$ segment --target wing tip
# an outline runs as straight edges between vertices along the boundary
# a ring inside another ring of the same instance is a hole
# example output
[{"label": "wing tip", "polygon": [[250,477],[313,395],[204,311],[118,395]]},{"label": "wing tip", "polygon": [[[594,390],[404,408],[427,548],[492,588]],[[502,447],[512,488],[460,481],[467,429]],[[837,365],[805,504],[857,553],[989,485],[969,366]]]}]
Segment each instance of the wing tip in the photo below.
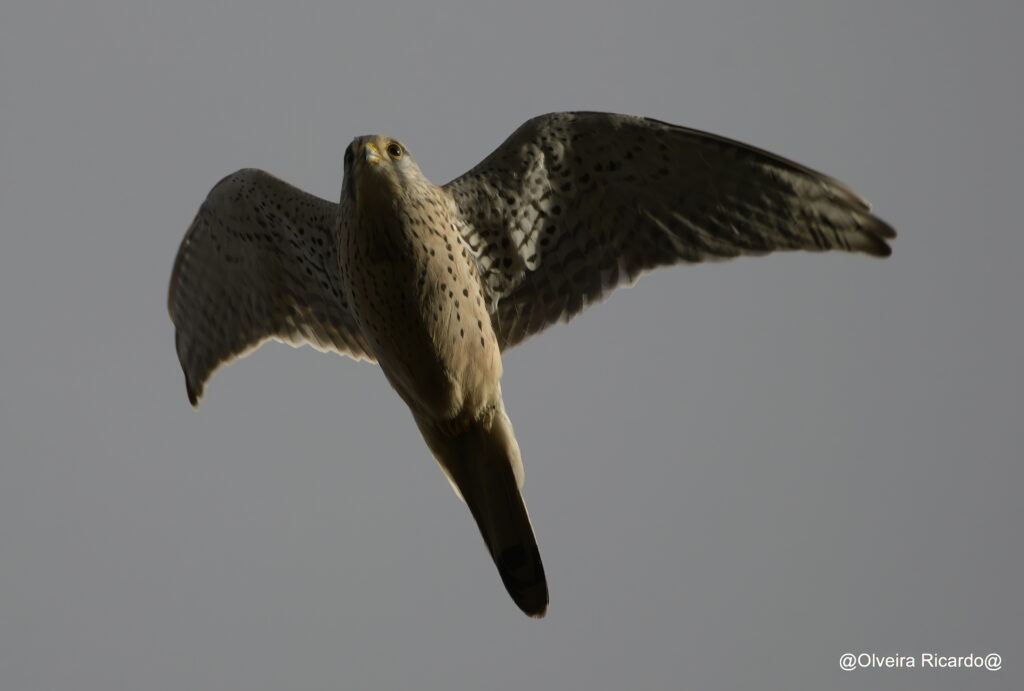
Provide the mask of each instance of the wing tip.
[{"label": "wing tip", "polygon": [[878,248],[876,252],[871,253],[871,256],[882,258],[886,258],[892,255],[892,248],[887,244],[881,241],[878,241]]},{"label": "wing tip", "polygon": [[203,388],[201,384],[195,385],[189,378],[187,374],[185,375],[186,383],[186,394],[193,409],[198,408],[198,406],[203,394]]},{"label": "wing tip", "polygon": [[865,253],[875,257],[884,258],[892,255],[892,247],[885,241],[896,238],[897,234],[894,228],[884,221],[874,216],[870,216],[870,222],[861,229],[866,245],[861,248]]},{"label": "wing tip", "polygon": [[875,233],[880,236],[887,239],[893,239],[897,237],[897,233],[893,227],[884,221],[877,217],[873,217],[874,224],[872,228]]}]

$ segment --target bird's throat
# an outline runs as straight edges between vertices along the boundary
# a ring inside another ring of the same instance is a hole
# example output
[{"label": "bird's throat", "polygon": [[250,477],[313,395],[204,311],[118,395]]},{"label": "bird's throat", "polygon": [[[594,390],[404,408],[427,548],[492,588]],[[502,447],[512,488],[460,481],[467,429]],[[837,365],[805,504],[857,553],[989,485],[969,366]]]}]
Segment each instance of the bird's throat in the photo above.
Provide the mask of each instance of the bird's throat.
[{"label": "bird's throat", "polygon": [[366,213],[384,212],[390,207],[396,206],[397,202],[400,198],[400,186],[397,180],[380,164],[365,164],[355,179],[356,199],[358,206],[366,209]]},{"label": "bird's throat", "polygon": [[409,243],[405,227],[409,215],[402,213],[401,200],[387,180],[367,180],[358,188],[356,204],[356,225],[353,231],[359,235],[358,244],[364,248],[366,258],[375,263],[391,263],[401,260]]}]

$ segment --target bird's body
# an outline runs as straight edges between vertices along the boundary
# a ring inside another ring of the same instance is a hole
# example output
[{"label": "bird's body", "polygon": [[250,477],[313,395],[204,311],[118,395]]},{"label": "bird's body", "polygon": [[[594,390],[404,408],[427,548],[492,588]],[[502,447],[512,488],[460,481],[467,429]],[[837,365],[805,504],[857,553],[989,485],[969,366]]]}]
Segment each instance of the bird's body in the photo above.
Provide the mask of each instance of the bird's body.
[{"label": "bird's body", "polygon": [[[387,379],[409,407],[427,443],[457,492],[469,504],[510,595],[531,615],[542,616],[547,606],[547,586],[534,535],[519,491],[522,474],[520,452],[502,402],[500,384],[502,363],[476,264],[459,230],[462,222],[450,198],[405,162],[392,167],[382,154],[390,144],[382,137],[362,137],[353,142],[352,166],[356,169],[345,190],[351,202],[343,207],[338,220],[341,283],[356,322]],[[411,161],[404,150],[397,160]]]},{"label": "bird's body", "polygon": [[[352,202],[344,206],[339,219],[340,241],[344,249],[340,255],[341,280],[355,319],[390,382],[407,403],[418,420],[433,425],[469,420],[500,401],[501,359],[476,266],[457,227],[462,223],[449,197],[414,170],[401,180],[386,162],[369,162],[357,156],[353,165],[367,169],[354,176]],[[352,146],[374,146],[359,139]]]},{"label": "bird's body", "polygon": [[525,613],[541,617],[548,605],[547,582],[521,491],[523,474],[520,450],[501,397],[502,351],[556,321],[565,320],[644,271],[669,264],[800,249],[816,251],[834,249],[886,256],[893,229],[871,214],[865,202],[836,180],[770,154],[723,138],[643,118],[601,113],[555,113],[530,120],[478,166],[442,188],[428,181],[401,143],[381,135],[356,138],[347,150],[340,205],[314,198],[258,170],[242,170],[215,185],[184,239],[172,275],[169,305],[190,400],[196,404],[213,369],[272,338],[376,361],[409,408],[429,448],[472,513],[510,595]]}]

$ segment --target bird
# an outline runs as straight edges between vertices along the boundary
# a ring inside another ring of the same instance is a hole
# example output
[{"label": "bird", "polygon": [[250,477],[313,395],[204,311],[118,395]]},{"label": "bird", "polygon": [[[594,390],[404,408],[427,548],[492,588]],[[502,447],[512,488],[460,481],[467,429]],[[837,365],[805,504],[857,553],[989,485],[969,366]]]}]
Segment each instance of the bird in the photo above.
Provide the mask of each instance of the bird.
[{"label": "bird", "polygon": [[597,112],[557,112],[530,118],[473,169],[440,187],[427,179],[403,142],[381,134],[355,137],[346,149],[339,203],[313,196],[259,169],[241,169],[213,186],[183,238],[171,272],[168,306],[189,400],[196,407],[214,370],[272,340],[334,352],[376,363],[410,410],[421,435],[455,491],[468,506],[510,597],[527,616],[543,617],[550,603],[547,579],[522,493],[524,474],[520,448],[501,396],[502,352],[557,322],[564,322],[646,272],[659,267],[783,251],[841,251],[883,257],[890,255],[894,228],[871,213],[869,203],[837,180],[774,154],[720,136],[640,116]]}]

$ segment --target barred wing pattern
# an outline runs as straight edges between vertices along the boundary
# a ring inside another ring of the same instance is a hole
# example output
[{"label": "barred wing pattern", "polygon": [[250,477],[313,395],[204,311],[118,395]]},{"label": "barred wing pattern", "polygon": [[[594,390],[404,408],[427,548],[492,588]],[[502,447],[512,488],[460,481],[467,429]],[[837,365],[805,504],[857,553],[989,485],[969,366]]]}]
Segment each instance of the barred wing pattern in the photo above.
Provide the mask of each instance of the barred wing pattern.
[{"label": "barred wing pattern", "polygon": [[213,188],[199,210],[180,247],[172,274],[167,306],[176,329],[176,348],[184,372],[189,401],[196,406],[209,378],[219,365],[243,356],[270,338],[297,346],[307,344],[321,351],[333,351],[359,359],[373,360],[368,347],[350,315],[338,281],[337,257],[338,243],[333,234],[340,206],[306,193],[260,170],[246,168],[224,178]]},{"label": "barred wing pattern", "polygon": [[583,112],[546,114],[526,122],[477,167],[446,185],[466,222],[462,234],[474,252],[494,306],[494,325],[503,350],[559,320],[567,320],[620,285],[632,283],[642,272],[666,265],[761,254],[781,250],[841,250],[883,257],[892,253],[885,241],[896,236],[892,228],[871,214],[869,204],[839,181],[777,156],[715,135],[636,116]]}]

